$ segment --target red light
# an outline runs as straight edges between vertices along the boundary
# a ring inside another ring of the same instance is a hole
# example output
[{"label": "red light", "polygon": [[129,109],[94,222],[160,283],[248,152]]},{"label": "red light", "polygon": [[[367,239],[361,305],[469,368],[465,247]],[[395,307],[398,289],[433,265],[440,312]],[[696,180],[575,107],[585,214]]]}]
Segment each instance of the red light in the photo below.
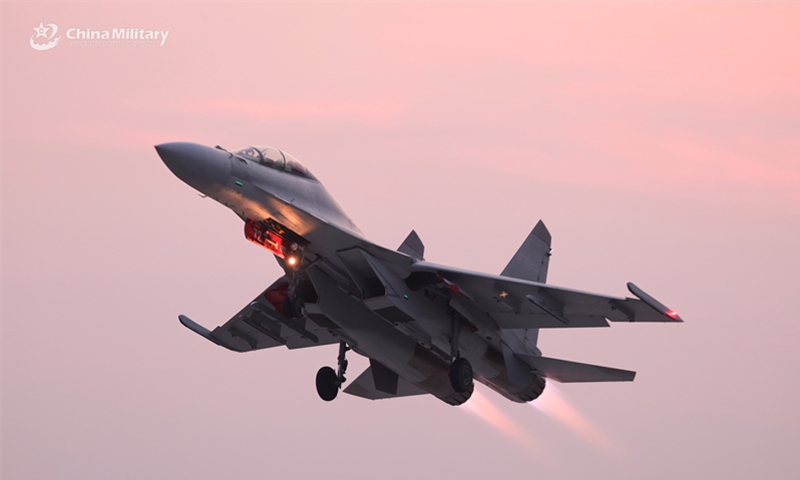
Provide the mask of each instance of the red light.
[{"label": "red light", "polygon": [[472,300],[474,299],[468,294],[460,289],[457,285],[453,283],[441,276],[437,276],[437,279],[445,284],[447,288],[449,288],[452,292],[469,299]]},{"label": "red light", "polygon": [[252,242],[262,246],[280,258],[285,258],[283,251],[283,242],[282,238],[267,229],[258,223],[248,219],[245,224],[245,237]]},{"label": "red light", "polygon": [[670,310],[666,312],[666,315],[674,319],[678,317],[678,312],[677,312],[673,310]]}]

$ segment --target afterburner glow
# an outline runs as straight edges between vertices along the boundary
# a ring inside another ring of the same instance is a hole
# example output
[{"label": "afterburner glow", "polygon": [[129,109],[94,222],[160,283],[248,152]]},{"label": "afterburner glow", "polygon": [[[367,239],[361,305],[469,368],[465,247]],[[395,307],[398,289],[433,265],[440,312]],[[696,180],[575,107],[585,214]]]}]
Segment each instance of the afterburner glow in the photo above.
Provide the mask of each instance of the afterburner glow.
[{"label": "afterburner glow", "polygon": [[469,401],[459,407],[477,416],[499,431],[513,439],[522,445],[541,454],[541,445],[531,436],[527,433],[508,416],[496,407],[484,396],[476,389],[473,393]]},{"label": "afterburner glow", "polygon": [[533,407],[551,417],[556,419],[569,427],[581,436],[595,444],[602,446],[608,446],[609,443],[606,437],[601,433],[578,411],[567,402],[559,393],[557,388],[550,382],[545,389],[542,395],[535,401],[529,404]]}]

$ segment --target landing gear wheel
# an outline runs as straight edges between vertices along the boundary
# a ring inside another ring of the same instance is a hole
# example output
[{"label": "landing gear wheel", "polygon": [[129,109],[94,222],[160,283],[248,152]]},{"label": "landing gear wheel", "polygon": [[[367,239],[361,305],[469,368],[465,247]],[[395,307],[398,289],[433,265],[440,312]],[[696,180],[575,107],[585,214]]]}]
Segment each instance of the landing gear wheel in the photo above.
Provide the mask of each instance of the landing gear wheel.
[{"label": "landing gear wheel", "polygon": [[463,393],[469,391],[473,381],[473,372],[470,362],[465,358],[457,358],[451,365],[449,375],[450,382],[454,390],[459,393]]},{"label": "landing gear wheel", "polygon": [[285,318],[290,319],[295,319],[293,318],[302,319],[306,316],[305,304],[302,298],[296,297],[293,301],[290,297],[285,299],[282,305],[283,314]]},{"label": "landing gear wheel", "polygon": [[306,317],[305,303],[302,298],[298,296],[292,303],[293,311],[295,318],[302,319]]},{"label": "landing gear wheel", "polygon": [[318,372],[316,378],[316,386],[319,396],[325,401],[331,401],[335,399],[338,393],[339,387],[339,383],[337,373],[330,367],[324,366]]},{"label": "landing gear wheel", "polygon": [[295,314],[294,309],[294,304],[291,299],[292,298],[287,297],[283,302],[282,307],[283,314],[286,319],[293,319]]}]

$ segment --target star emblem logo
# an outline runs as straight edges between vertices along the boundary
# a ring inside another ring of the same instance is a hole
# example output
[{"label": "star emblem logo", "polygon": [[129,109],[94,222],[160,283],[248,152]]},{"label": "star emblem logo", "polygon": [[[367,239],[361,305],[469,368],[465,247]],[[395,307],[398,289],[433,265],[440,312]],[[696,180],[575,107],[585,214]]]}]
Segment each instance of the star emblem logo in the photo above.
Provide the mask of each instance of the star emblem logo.
[{"label": "star emblem logo", "polygon": [[39,27],[36,27],[32,29],[36,32],[36,38],[40,37],[44,37],[47,38],[47,32],[50,28],[49,27],[45,27],[41,21]]},{"label": "star emblem logo", "polygon": [[[45,25],[41,21],[39,27],[33,27],[34,33],[30,38],[29,43],[32,48],[39,51],[48,50],[53,48],[59,44],[61,37],[55,37],[58,30],[57,25],[52,23]],[[39,38],[43,36],[46,43],[39,43],[34,40]]]}]

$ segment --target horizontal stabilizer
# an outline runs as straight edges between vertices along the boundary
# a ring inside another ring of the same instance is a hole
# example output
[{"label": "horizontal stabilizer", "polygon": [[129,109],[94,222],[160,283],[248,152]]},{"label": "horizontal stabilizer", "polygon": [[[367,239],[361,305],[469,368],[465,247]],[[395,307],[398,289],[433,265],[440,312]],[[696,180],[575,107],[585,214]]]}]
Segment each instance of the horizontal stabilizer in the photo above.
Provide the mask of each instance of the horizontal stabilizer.
[{"label": "horizontal stabilizer", "polygon": [[372,367],[369,367],[352,383],[344,390],[345,393],[364,398],[374,400],[425,394],[426,392],[400,377],[397,380],[396,393],[392,394],[379,390],[375,384],[375,375],[373,374]]},{"label": "horizontal stabilizer", "polygon": [[593,382],[610,382],[633,381],[635,376],[636,372],[600,366],[580,363],[538,356],[516,354],[533,368],[533,372],[546,378],[562,383]]}]

